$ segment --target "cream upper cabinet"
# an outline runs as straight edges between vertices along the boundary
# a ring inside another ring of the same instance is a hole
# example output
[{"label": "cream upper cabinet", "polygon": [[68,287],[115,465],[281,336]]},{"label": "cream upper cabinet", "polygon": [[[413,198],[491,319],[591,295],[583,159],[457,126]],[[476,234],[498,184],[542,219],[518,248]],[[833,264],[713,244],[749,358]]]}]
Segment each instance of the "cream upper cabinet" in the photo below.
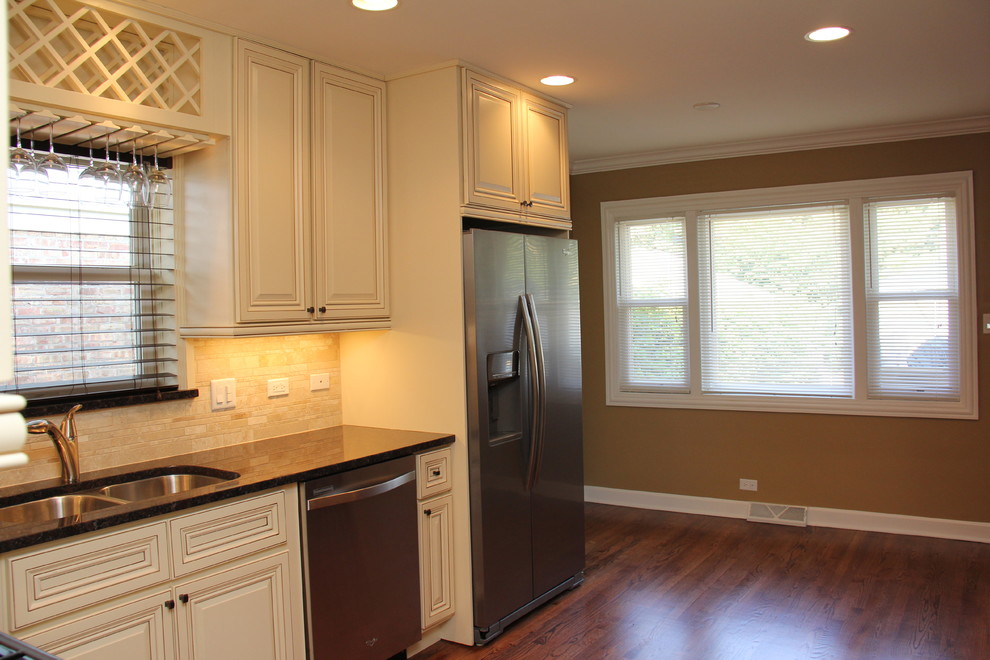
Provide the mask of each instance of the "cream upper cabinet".
[{"label": "cream upper cabinet", "polygon": [[569,180],[566,116],[565,110],[559,106],[525,94],[522,109],[525,144],[524,154],[527,209],[530,213],[565,219],[570,219]]},{"label": "cream upper cabinet", "polygon": [[237,221],[236,228],[240,321],[305,321],[311,318],[310,272],[309,143],[309,60],[281,51],[241,41],[238,46],[238,61],[235,147],[236,159]]},{"label": "cream upper cabinet", "polygon": [[313,70],[312,172],[313,176],[313,245],[316,270],[315,291],[318,314],[331,319],[354,317],[384,318],[389,315],[387,292],[387,259],[384,172],[384,83],[359,77],[327,65],[315,64]]},{"label": "cream upper cabinet", "polygon": [[485,218],[521,221],[567,228],[570,224],[566,109],[561,106],[469,69],[464,69],[464,214]]},{"label": "cream upper cabinet", "polygon": [[[241,40],[237,46],[235,130],[231,141],[183,158],[185,203],[184,315],[180,324],[183,337],[285,334],[389,327],[385,181],[385,83],[267,46]],[[230,254],[217,246],[233,245]]]}]

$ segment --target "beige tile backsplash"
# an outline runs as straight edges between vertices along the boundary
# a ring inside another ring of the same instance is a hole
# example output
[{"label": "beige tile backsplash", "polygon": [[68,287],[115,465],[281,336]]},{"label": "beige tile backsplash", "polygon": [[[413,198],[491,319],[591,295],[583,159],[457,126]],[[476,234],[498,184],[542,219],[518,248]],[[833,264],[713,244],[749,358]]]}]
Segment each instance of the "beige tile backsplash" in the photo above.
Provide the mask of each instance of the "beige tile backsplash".
[{"label": "beige tile backsplash", "polygon": [[[187,370],[189,386],[200,389],[195,399],[93,411],[78,413],[80,456],[83,479],[89,470],[120,466],[143,461],[340,424],[342,419],[339,349],[338,334],[315,334],[279,337],[187,340]],[[26,448],[30,461],[26,467],[0,471],[0,487],[59,476],[60,469],[54,447],[47,435],[30,435]],[[236,377],[236,409],[214,412],[210,411],[210,380]],[[271,378],[289,378],[289,395],[270,399],[267,395],[267,381]],[[310,392],[310,374],[330,373],[330,390]]]}]

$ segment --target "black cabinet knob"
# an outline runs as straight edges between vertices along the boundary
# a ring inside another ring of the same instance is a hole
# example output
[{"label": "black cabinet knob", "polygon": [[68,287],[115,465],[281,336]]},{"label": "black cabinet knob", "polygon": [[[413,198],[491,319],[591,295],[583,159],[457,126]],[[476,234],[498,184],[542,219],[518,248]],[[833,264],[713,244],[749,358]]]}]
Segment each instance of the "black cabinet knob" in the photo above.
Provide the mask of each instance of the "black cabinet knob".
[{"label": "black cabinet knob", "polygon": [[174,609],[175,605],[175,601],[170,599],[170,600],[165,601],[164,605],[168,610]]},{"label": "black cabinet knob", "polygon": [[306,309],[307,312],[312,314],[313,313],[315,312],[315,308],[311,306]]},{"label": "black cabinet knob", "polygon": [[179,597],[180,602],[184,604],[189,602],[189,595],[187,594],[180,594]]},{"label": "black cabinet knob", "polygon": [[429,516],[432,514],[432,510],[431,509],[427,509],[423,511],[423,512],[425,516]]},{"label": "black cabinet knob", "polygon": [[326,313],[327,309],[325,306],[321,306],[319,309],[320,313]]}]

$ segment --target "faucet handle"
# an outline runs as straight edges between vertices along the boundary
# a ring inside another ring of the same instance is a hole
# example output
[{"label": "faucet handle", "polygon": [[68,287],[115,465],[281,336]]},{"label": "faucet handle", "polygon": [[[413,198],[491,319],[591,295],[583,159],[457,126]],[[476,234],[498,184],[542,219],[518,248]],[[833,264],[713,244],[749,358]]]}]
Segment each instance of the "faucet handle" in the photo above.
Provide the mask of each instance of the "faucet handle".
[{"label": "faucet handle", "polygon": [[70,442],[76,440],[77,434],[77,429],[75,417],[75,413],[84,407],[82,404],[76,404],[68,411],[58,427],[62,433]]}]

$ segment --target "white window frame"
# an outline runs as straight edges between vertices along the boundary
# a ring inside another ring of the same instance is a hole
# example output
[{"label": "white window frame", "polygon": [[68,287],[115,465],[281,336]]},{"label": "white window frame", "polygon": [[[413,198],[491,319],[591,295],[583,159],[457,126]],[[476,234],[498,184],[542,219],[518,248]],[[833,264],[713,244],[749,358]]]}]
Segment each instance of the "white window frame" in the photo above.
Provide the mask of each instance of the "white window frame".
[{"label": "white window frame", "polygon": [[[617,406],[916,417],[978,419],[977,328],[974,222],[971,171],[898,177],[605,202],[601,203],[606,357],[606,405]],[[836,200],[845,201],[849,206],[851,273],[853,293],[854,392],[852,398],[713,394],[701,394],[701,363],[697,217],[700,212],[790,204],[809,204]],[[921,195],[952,195],[956,200],[959,286],[959,355],[960,397],[958,401],[867,399],[866,348],[867,344],[864,227],[864,202],[870,198]],[[615,243],[616,223],[679,216],[686,217],[689,289],[688,318],[690,389],[686,392],[635,391],[621,388],[619,352],[621,337],[618,312]]]}]

